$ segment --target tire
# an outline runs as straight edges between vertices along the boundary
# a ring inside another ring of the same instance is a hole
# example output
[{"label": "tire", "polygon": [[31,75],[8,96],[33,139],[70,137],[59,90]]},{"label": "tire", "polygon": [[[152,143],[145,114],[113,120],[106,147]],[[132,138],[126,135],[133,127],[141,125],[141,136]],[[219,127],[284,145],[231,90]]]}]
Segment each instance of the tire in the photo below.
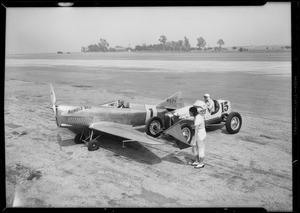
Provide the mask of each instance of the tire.
[{"label": "tire", "polygon": [[163,124],[162,120],[158,117],[153,117],[149,119],[146,124],[145,129],[147,135],[154,137],[158,137],[161,133],[163,128]]},{"label": "tire", "polygon": [[183,135],[186,139],[186,143],[190,144],[192,139],[193,134],[193,130],[191,126],[192,125],[187,124],[183,124],[182,126],[181,124],[181,130]]},{"label": "tire", "polygon": [[89,144],[87,146],[89,151],[94,151],[99,149],[100,145],[100,143],[98,141],[94,140],[91,141],[87,143]]},{"label": "tire", "polygon": [[226,129],[229,134],[233,134],[238,133],[241,127],[242,123],[242,119],[240,114],[236,112],[233,112],[229,114],[226,120]]},{"label": "tire", "polygon": [[85,140],[85,138],[84,134],[80,133],[76,135],[74,139],[76,144],[80,144],[84,142],[83,140]]}]

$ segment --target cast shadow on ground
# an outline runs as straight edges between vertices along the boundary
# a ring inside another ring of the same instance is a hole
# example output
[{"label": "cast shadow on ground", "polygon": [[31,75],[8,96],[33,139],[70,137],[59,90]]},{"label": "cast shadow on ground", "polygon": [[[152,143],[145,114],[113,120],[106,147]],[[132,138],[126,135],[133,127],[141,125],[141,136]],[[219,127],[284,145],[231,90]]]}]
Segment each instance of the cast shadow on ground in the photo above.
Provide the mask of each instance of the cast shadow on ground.
[{"label": "cast shadow on ground", "polygon": [[225,130],[220,131],[224,134],[230,135],[229,134],[226,130]]},{"label": "cast shadow on ground", "polygon": [[222,124],[214,126],[206,127],[206,131],[209,132],[219,130],[221,130],[221,133],[225,134],[229,134],[226,129],[224,124]]},{"label": "cast shadow on ground", "polygon": [[74,139],[66,139],[64,140],[58,141],[58,144],[62,147],[66,147],[70,146],[79,145],[75,143]]},{"label": "cast shadow on ground", "polygon": [[192,154],[185,153],[181,152],[177,153],[171,153],[168,155],[162,158],[162,160],[177,164],[187,165],[191,164],[194,160],[193,160],[194,158]]},{"label": "cast shadow on ground", "polygon": [[[188,164],[193,158],[193,156],[186,153],[178,152],[176,151],[165,156],[165,157],[161,158],[148,149],[147,146],[141,143],[133,141],[134,142],[128,142],[124,143],[125,146],[123,147],[123,139],[122,138],[106,134],[98,140],[100,143],[100,150],[105,149],[113,152],[116,157],[120,156],[145,164],[149,164],[151,165],[160,163],[164,160],[172,163],[181,164]],[[58,133],[57,137],[58,143],[60,147],[64,147],[81,145],[83,144],[76,144],[73,138],[62,140],[60,135]],[[167,135],[163,135],[159,137],[159,138],[166,142],[166,146],[171,146],[181,151],[173,138]],[[150,146],[154,149],[160,149],[159,146]]]},{"label": "cast shadow on ground", "polygon": [[116,137],[108,135],[105,135],[100,141],[100,149],[105,149],[114,152],[114,156],[122,156],[129,159],[134,160],[140,163],[154,165],[152,164],[157,164],[162,162],[162,159],[156,155],[147,148],[142,144],[138,142],[132,141],[134,142],[128,142],[124,143],[124,147],[123,148],[123,143],[121,138]]},{"label": "cast shadow on ground", "polygon": [[183,152],[179,151],[191,147],[185,146],[187,147],[182,147],[180,148],[173,137],[166,135],[162,135],[164,136],[159,137],[168,143],[168,145],[172,146],[178,150],[174,152],[169,154],[162,158],[162,160],[167,161],[173,163],[187,165],[194,161],[194,155],[187,152]]},{"label": "cast shadow on ground", "polygon": [[221,125],[208,126],[206,127],[206,131],[209,132],[218,130],[223,128],[224,126],[224,124],[219,124]]},{"label": "cast shadow on ground", "polygon": [[[141,163],[148,164],[157,164],[163,161],[160,158],[140,143],[134,141],[125,143],[123,147],[123,139],[122,138],[106,134],[100,137],[102,138],[98,140],[100,145],[99,149],[105,149],[111,151],[115,153],[114,156],[123,156],[123,157],[137,161]],[[57,134],[57,141],[61,148],[62,147],[66,147],[70,146],[83,145],[81,144],[76,144],[74,140],[75,139],[68,139],[62,140],[60,134]]]}]

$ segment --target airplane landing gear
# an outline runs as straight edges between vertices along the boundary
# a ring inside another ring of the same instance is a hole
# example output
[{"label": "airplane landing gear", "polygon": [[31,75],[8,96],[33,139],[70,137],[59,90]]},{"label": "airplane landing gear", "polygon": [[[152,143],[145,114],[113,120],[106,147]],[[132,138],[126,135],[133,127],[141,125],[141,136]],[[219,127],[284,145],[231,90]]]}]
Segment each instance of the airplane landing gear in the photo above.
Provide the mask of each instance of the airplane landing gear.
[{"label": "airplane landing gear", "polygon": [[93,141],[89,141],[87,146],[89,151],[94,151],[99,149],[100,145],[100,143],[96,140],[91,140]]},{"label": "airplane landing gear", "polygon": [[86,138],[83,133],[84,132],[77,134],[74,139],[76,144],[80,144],[85,142],[84,141]]},{"label": "airplane landing gear", "polygon": [[96,139],[101,138],[99,137],[103,135],[103,133],[102,133],[95,137],[93,134],[93,129],[89,134],[89,135],[84,141],[87,145],[87,147],[89,151],[93,151],[98,150],[100,146],[100,142]]}]

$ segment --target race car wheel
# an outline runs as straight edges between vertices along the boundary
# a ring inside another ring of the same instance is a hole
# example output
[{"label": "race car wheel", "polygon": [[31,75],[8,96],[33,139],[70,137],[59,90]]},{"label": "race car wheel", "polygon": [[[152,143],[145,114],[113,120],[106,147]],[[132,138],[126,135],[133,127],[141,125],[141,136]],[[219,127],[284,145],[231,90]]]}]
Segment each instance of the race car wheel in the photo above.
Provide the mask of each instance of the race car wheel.
[{"label": "race car wheel", "polygon": [[80,144],[84,142],[85,138],[84,134],[80,133],[76,135],[74,141],[75,139],[75,143],[77,144]]},{"label": "race car wheel", "polygon": [[147,122],[145,127],[146,133],[147,134],[153,137],[157,137],[161,134],[163,126],[162,120],[158,117],[154,117],[150,118]]},{"label": "race car wheel", "polygon": [[231,134],[235,134],[235,133],[239,132],[240,129],[242,124],[242,119],[240,114],[236,112],[233,112],[229,114],[226,120],[226,128],[227,132]]},{"label": "race car wheel", "polygon": [[193,133],[191,125],[187,124],[183,124],[181,127],[181,131],[183,135],[186,139],[186,143],[190,144],[192,139],[192,135]]},{"label": "race car wheel", "polygon": [[94,140],[90,141],[89,141],[87,146],[89,151],[94,151],[99,149],[100,145],[100,143],[98,141]]}]

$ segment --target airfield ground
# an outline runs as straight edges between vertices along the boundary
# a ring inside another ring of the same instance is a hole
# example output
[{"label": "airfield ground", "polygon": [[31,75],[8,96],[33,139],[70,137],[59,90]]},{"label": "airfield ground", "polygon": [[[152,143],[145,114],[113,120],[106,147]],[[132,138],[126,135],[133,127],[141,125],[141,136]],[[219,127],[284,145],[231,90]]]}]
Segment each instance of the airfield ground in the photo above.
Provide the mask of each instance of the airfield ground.
[{"label": "airfield ground", "polygon": [[[291,81],[291,71],[290,52],[272,53],[221,53],[199,54],[179,53],[175,54],[163,53],[119,53],[95,54],[73,53],[66,55],[49,54],[17,55],[9,55],[6,60],[5,81],[5,149],[7,206],[42,207],[262,207],[270,211],[292,211],[292,166]],[[194,159],[190,148],[180,151],[170,138],[166,138],[166,145],[156,146],[145,145],[134,142],[123,148],[121,142],[110,136],[103,139],[99,150],[90,153],[83,144],[74,144],[74,135],[66,130],[57,128],[51,107],[49,92],[49,83],[53,84],[59,104],[94,105],[121,98],[136,103],[155,104],[177,91],[182,91],[186,104],[191,104],[205,93],[210,93],[213,99],[227,99],[231,101],[233,109],[242,115],[243,124],[239,134],[228,135],[224,127],[208,131],[205,167],[199,171],[187,164]],[[57,133],[62,136],[63,141],[58,144]]]}]

